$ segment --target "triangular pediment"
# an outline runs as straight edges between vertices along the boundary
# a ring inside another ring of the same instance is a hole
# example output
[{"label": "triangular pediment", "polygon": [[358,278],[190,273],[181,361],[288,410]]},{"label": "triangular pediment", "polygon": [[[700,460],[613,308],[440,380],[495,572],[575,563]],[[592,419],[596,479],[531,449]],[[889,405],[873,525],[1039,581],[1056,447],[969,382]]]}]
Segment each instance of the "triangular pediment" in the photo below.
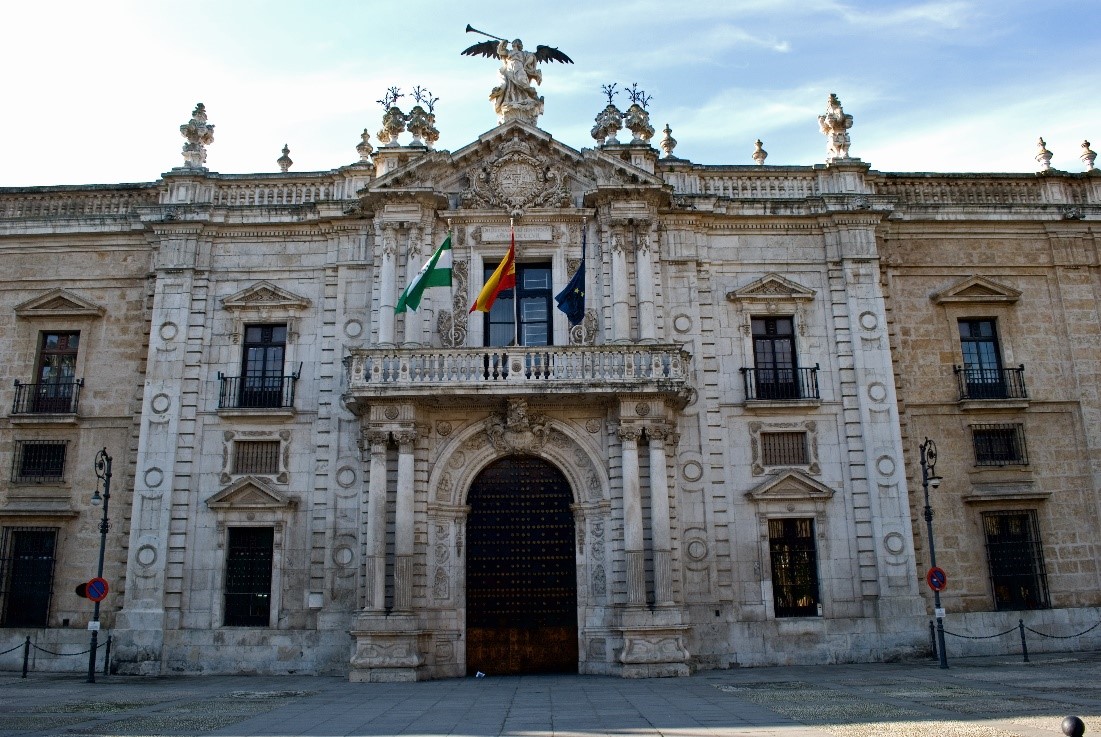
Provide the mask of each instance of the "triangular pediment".
[{"label": "triangular pediment", "polygon": [[81,297],[67,290],[58,288],[15,306],[16,315],[23,318],[36,317],[100,317],[106,312],[105,308]]},{"label": "triangular pediment", "polygon": [[222,299],[222,306],[228,310],[259,309],[271,309],[276,308],[287,311],[307,308],[310,304],[310,300],[266,281],[260,281],[228,297]]},{"label": "triangular pediment", "polygon": [[[431,151],[410,156],[408,163],[399,164],[374,180],[364,191],[363,206],[374,209],[379,201],[390,202],[395,195],[424,197],[429,194],[445,194],[462,209],[521,211],[538,208],[559,208],[572,206],[579,198],[605,187],[651,188],[663,192],[668,188],[662,179],[616,156],[598,149],[578,150],[557,141],[547,132],[520,121],[509,121],[483,134],[475,141],[452,153]],[[399,161],[403,152],[395,149],[391,155]],[[383,148],[378,154],[387,156]]]},{"label": "triangular pediment", "polygon": [[755,501],[788,500],[828,500],[834,495],[835,491],[808,475],[797,470],[787,470],[766,480],[761,484],[747,492],[746,496]]},{"label": "triangular pediment", "polygon": [[770,273],[736,290],[727,293],[726,298],[731,301],[776,301],[780,300],[795,301],[809,301],[814,299],[815,291],[777,274]]},{"label": "triangular pediment", "polygon": [[262,479],[248,476],[223,489],[205,501],[209,508],[219,510],[270,510],[285,509],[295,505],[294,501]]},{"label": "triangular pediment", "polygon": [[930,298],[937,304],[958,302],[971,303],[1015,303],[1023,292],[979,275],[974,275],[946,289],[933,293]]}]

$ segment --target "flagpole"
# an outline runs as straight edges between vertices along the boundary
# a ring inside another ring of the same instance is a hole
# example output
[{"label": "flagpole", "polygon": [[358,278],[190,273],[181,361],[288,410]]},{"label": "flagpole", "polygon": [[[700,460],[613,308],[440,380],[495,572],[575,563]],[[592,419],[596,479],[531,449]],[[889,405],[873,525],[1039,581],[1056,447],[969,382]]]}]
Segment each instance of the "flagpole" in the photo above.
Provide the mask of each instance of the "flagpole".
[{"label": "flagpole", "polygon": [[[519,315],[519,281],[514,278],[513,292],[514,310],[514,346],[520,347],[518,335]],[[514,223],[514,219],[510,217],[510,245],[513,251],[513,267],[515,273],[516,269],[516,253]]]},{"label": "flagpole", "polygon": [[[454,301],[454,260],[452,260],[452,278],[449,285],[449,302],[448,309],[451,314],[450,327],[450,333],[451,347],[455,349],[455,323],[457,319]],[[452,231],[452,220],[447,218],[448,232],[447,238],[451,239],[453,234]],[[452,240],[452,255],[454,252],[454,243]]]}]

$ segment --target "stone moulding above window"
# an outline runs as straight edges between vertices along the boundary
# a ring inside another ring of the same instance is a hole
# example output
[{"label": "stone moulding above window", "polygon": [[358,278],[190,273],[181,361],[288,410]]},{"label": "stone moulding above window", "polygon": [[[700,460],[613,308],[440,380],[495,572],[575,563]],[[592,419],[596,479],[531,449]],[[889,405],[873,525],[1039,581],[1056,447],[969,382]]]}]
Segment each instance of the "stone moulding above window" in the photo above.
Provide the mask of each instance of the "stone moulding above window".
[{"label": "stone moulding above window", "polygon": [[737,306],[741,316],[742,330],[747,335],[752,335],[751,318],[755,315],[791,314],[796,316],[796,330],[802,335],[806,335],[806,326],[805,305],[815,299],[816,292],[776,273],[770,273],[738,289],[726,293],[726,299]]},{"label": "stone moulding above window", "polygon": [[972,504],[995,503],[1004,504],[1008,502],[1028,502],[1033,503],[1045,501],[1051,497],[1052,492],[1037,488],[1033,482],[1024,482],[1014,483],[1009,482],[1005,483],[972,483],[972,489],[973,493],[962,496],[962,501],[966,504]]},{"label": "stone moulding above window", "polygon": [[786,470],[746,492],[746,497],[755,503],[780,502],[789,504],[795,512],[795,505],[801,503],[810,503],[821,504],[829,501],[834,496],[835,491],[819,481],[798,470]]},{"label": "stone moulding above window", "polygon": [[998,303],[1007,304],[1015,304],[1021,296],[1021,291],[978,275],[974,275],[945,289],[932,293],[929,298],[936,304],[957,303],[982,304]]},{"label": "stone moulding above window", "polygon": [[106,313],[106,309],[67,290],[58,288],[19,304],[13,309],[18,318],[54,318],[58,317],[73,318],[100,318]]},{"label": "stone moulding above window", "polygon": [[235,343],[241,342],[245,323],[269,323],[286,322],[288,343],[294,342],[298,333],[296,326],[297,320],[301,313],[311,306],[311,300],[265,281],[260,281],[230,296],[221,299],[221,304],[223,309],[234,314],[234,328],[232,336]]}]

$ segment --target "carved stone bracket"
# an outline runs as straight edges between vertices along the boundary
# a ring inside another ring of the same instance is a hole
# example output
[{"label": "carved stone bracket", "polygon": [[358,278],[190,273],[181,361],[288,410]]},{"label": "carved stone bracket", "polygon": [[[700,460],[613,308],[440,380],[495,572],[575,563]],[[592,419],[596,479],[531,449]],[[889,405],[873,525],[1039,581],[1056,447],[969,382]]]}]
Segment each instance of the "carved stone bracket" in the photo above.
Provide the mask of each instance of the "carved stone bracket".
[{"label": "carved stone bracket", "polygon": [[547,418],[539,413],[529,413],[526,400],[510,397],[505,414],[489,418],[485,424],[486,434],[491,445],[501,453],[522,452],[530,452],[543,448],[550,436],[550,431]]}]

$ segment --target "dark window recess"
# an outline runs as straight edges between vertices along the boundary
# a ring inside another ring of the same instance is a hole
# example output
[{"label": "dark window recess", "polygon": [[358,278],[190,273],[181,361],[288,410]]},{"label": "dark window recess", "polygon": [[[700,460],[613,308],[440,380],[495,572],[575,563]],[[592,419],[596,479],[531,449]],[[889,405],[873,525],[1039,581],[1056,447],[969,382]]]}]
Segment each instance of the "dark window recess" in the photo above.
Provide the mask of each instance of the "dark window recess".
[{"label": "dark window recess", "polygon": [[2,604],[0,611],[0,627],[44,627],[48,625],[54,571],[57,530],[52,528],[4,528],[0,562],[0,600]]},{"label": "dark window recess", "polygon": [[1039,538],[1035,512],[1031,510],[1021,511],[984,512],[983,517],[991,583],[996,610],[1014,610],[1046,608],[1050,606],[1041,544]]},{"label": "dark window recess", "polygon": [[760,435],[762,459],[762,465],[769,466],[805,465],[808,463],[807,456],[807,434],[803,432],[765,432]]},{"label": "dark window recess", "polygon": [[801,369],[797,366],[794,337],[793,318],[787,317],[772,318],[754,317],[751,321],[753,334],[754,368],[742,368],[747,400],[772,401],[807,399],[817,399],[819,395],[817,380],[818,367]]},{"label": "dark window recess", "polygon": [[37,483],[60,482],[64,480],[65,456],[67,443],[63,441],[43,440],[25,440],[17,442],[16,452],[13,462],[12,481],[19,483]]},{"label": "dark window recess", "polygon": [[239,408],[276,408],[288,405],[284,401],[284,361],[287,332],[287,325],[247,325],[245,329],[244,350],[241,381],[238,390]]},{"label": "dark window recess", "polygon": [[[1023,391],[1023,381],[1015,374],[1009,377],[1003,372],[995,320],[991,319],[965,319],[958,322],[963,358],[963,365],[961,377],[961,394],[968,399],[1004,399],[1011,395],[1010,389],[1014,389],[1013,396]],[[1007,383],[1007,378],[1011,379],[1011,383]]]},{"label": "dark window recess", "polygon": [[234,474],[251,474],[274,475],[279,473],[279,455],[281,447],[281,441],[234,441]]},{"label": "dark window recess", "polygon": [[76,362],[79,344],[79,332],[41,332],[40,337],[34,383],[28,385],[16,384],[17,390],[13,413],[67,414],[76,412],[76,401],[81,381],[76,378]]},{"label": "dark window recess", "polygon": [[[484,318],[484,345],[491,347],[503,347],[513,345],[517,336],[522,346],[545,346],[551,344],[552,332],[551,323],[552,271],[549,263],[527,264],[516,263],[517,289],[510,289],[501,292]],[[488,279],[495,269],[495,265],[485,267],[484,278]],[[519,306],[515,304],[516,292],[519,292]],[[516,316],[520,322],[516,326]]]},{"label": "dark window recess", "polygon": [[274,527],[231,527],[226,530],[228,535],[225,583],[225,603],[224,626],[269,627],[274,534]]},{"label": "dark window recess", "polygon": [[819,616],[819,589],[813,519],[807,518],[768,519],[770,553],[775,613],[777,617]]},{"label": "dark window recess", "polygon": [[1027,465],[1028,461],[1023,424],[978,424],[971,426],[977,466]]}]

